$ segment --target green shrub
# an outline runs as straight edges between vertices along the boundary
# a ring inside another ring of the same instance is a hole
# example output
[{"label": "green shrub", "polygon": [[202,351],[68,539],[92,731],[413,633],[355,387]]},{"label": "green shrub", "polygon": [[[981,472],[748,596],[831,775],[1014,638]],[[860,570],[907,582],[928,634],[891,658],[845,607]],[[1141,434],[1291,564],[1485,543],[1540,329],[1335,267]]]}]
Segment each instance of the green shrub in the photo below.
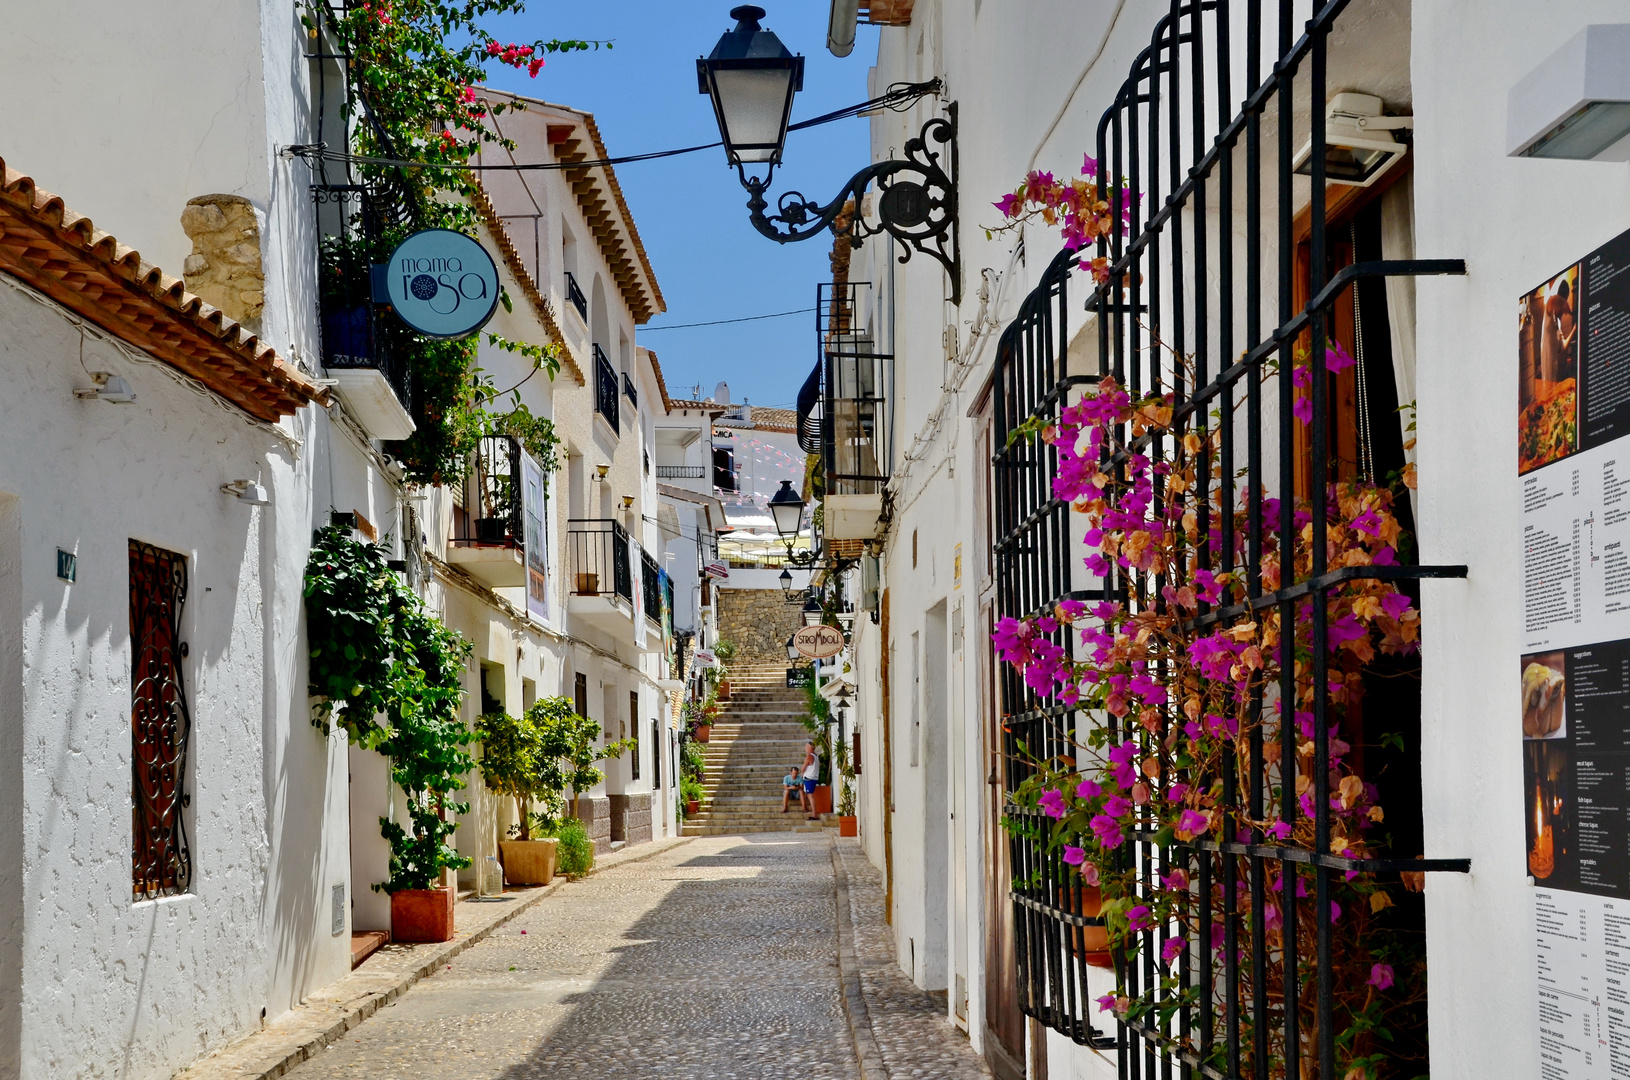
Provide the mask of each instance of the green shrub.
[{"label": "green shrub", "polygon": [[557,870],[569,878],[580,878],[594,866],[595,849],[582,822],[574,818],[566,818],[548,828],[546,834],[557,838],[559,842],[556,855]]}]

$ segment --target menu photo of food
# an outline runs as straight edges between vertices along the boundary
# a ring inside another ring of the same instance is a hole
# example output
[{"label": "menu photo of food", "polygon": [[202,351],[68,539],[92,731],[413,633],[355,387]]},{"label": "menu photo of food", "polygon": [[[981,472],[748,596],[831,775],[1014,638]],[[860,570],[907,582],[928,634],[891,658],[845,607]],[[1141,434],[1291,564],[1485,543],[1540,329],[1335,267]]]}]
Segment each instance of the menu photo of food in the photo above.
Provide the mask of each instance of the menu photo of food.
[{"label": "menu photo of food", "polygon": [[1519,474],[1567,457],[1578,449],[1579,347],[1577,301],[1580,264],[1575,264],[1524,296],[1519,303]]},{"label": "menu photo of food", "polygon": [[1522,727],[1524,739],[1560,739],[1566,736],[1566,708],[1565,704],[1566,676],[1565,652],[1556,651],[1521,657]]}]

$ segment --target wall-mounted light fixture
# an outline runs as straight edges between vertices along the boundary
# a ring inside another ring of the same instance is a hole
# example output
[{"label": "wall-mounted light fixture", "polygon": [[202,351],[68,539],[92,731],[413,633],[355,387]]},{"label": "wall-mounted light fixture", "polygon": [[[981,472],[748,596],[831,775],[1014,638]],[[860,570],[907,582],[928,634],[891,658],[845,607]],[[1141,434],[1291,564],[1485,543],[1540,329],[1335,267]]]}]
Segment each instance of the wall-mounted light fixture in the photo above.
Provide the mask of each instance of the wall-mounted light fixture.
[{"label": "wall-mounted light fixture", "polygon": [[[1327,105],[1325,139],[1325,176],[1328,183],[1356,186],[1370,186],[1401,159],[1408,146],[1394,138],[1391,131],[1413,128],[1413,116],[1382,116],[1382,99],[1373,95],[1345,92],[1333,96]],[[1294,157],[1294,172],[1304,175],[1311,175],[1312,142],[1310,137]]]},{"label": "wall-mounted light fixture", "polygon": [[595,466],[595,473],[589,478],[594,482],[598,483],[604,481],[609,473],[610,465],[606,463],[602,463]]},{"label": "wall-mounted light fixture", "polygon": [[634,496],[630,495],[623,495],[621,500],[624,511],[631,511],[635,500]]},{"label": "wall-mounted light fixture", "polygon": [[1587,25],[1508,91],[1508,156],[1624,162],[1630,159],[1630,66],[1625,59],[1630,53],[1630,24]]},{"label": "wall-mounted light fixture", "polygon": [[251,505],[261,506],[270,505],[269,496],[264,486],[252,480],[243,479],[229,482],[222,485],[221,489],[223,493],[234,495],[238,499]]},{"label": "wall-mounted light fixture", "polygon": [[75,397],[84,400],[94,399],[113,404],[130,403],[136,401],[136,395],[128,382],[121,376],[108,372],[94,372],[90,374],[96,386],[92,388],[75,388],[74,393]]}]

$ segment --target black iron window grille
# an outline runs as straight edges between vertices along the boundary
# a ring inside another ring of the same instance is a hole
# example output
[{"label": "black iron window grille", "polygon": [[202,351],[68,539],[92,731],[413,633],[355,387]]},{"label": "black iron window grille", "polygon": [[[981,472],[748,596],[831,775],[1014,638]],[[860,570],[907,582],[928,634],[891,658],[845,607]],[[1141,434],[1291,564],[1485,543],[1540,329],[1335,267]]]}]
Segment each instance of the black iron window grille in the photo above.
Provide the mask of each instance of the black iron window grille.
[{"label": "black iron window grille", "polygon": [[568,524],[568,545],[574,594],[584,596],[618,596],[631,605],[634,597],[630,547],[628,533],[620,523],[609,519],[569,519]]},{"label": "black iron window grille", "polygon": [[637,390],[631,377],[625,371],[621,378],[623,392],[633,406],[637,409],[638,405],[638,397]]},{"label": "black iron window grille", "polygon": [[517,440],[505,434],[478,438],[462,488],[462,512],[454,515],[454,546],[493,545],[520,548],[525,545],[525,520],[523,514],[523,481],[520,463],[521,452]]},{"label": "black iron window grille", "polygon": [[[872,287],[867,282],[821,283],[817,286],[817,335],[822,367],[819,384],[820,415],[817,426],[829,494],[878,494],[889,477],[892,450],[889,408],[893,375],[893,353],[877,340],[873,329],[863,317]],[[803,406],[805,395],[800,392],[800,438],[804,438]]]},{"label": "black iron window grille", "polygon": [[564,272],[567,297],[573,308],[575,308],[581,318],[586,322],[588,317],[588,303],[574,275],[569,271]]},{"label": "black iron window grille", "polygon": [[663,575],[661,580],[662,588],[662,595],[665,602],[664,613],[664,627],[670,639],[674,637],[675,592],[673,578]]},{"label": "black iron window grille", "polygon": [[185,811],[189,807],[188,772],[191,724],[182,667],[189,648],[181,638],[181,618],[187,590],[186,556],[133,540],[129,541],[130,625],[132,660],[132,708],[133,896],[137,901],[184,893],[190,888],[192,868]]},{"label": "black iron window grille", "polygon": [[596,343],[591,346],[594,361],[595,377],[595,411],[604,417],[614,431],[620,430],[619,423],[620,416],[619,385],[618,375],[600,345]]},{"label": "black iron window grille", "polygon": [[660,627],[662,619],[662,591],[658,564],[650,553],[641,550],[641,576],[643,612],[646,619]]},{"label": "black iron window grille", "polygon": [[[1096,153],[1113,208],[1125,208],[1125,228],[1100,239],[1096,252],[1060,251],[999,341],[994,385],[997,614],[1030,619],[1065,599],[1113,598],[1131,609],[1161,610],[1163,581],[1112,564],[1103,579],[1082,569],[1082,527],[1052,490],[1060,455],[1051,444],[1022,437],[1052,420],[1107,374],[1132,395],[1167,394],[1173,414],[1169,430],[1120,440],[1160,463],[1192,434],[1202,463],[1196,491],[1155,484],[1152,515],[1170,506],[1201,507],[1194,567],[1241,576],[1246,600],[1201,606],[1189,625],[1227,629],[1273,613],[1285,627],[1307,611],[1312,703],[1307,735],[1278,720],[1260,692],[1236,766],[1216,779],[1222,840],[1134,834],[1120,856],[1135,885],[1127,907],[1151,900],[1174,871],[1184,874],[1194,920],[1133,929],[1136,951],[1105,951],[1081,878],[1044,839],[1051,821],[1007,798],[1018,997],[1022,1011],[1080,1043],[1115,1050],[1120,1077],[1338,1078],[1338,1059],[1353,1052],[1334,1015],[1336,955],[1332,885],[1350,872],[1398,882],[1402,874],[1469,870],[1468,860],[1420,858],[1419,743],[1385,760],[1402,811],[1383,857],[1354,859],[1331,846],[1331,725],[1340,719],[1329,691],[1327,598],[1349,580],[1396,581],[1417,603],[1419,579],[1464,576],[1465,566],[1327,564],[1325,543],[1331,485],[1352,477],[1331,439],[1339,415],[1335,376],[1311,376],[1304,392],[1288,377],[1299,357],[1339,337],[1332,313],[1364,284],[1395,276],[1465,273],[1461,260],[1358,259],[1332,272],[1325,109],[1333,33],[1347,0],[1327,0],[1299,25],[1292,0],[1192,0],[1172,3],[1098,127]],[[1001,665],[1000,697],[1005,733],[1003,792],[1032,776],[1032,762],[1074,753],[1095,726],[1140,746],[1164,738],[1184,720],[1175,702],[1151,712],[1152,731],[1036,695],[1014,667]],[[1110,1039],[1093,1030],[1093,997],[1119,984],[1129,1000],[1150,1004],[1123,1016]],[[1276,805],[1280,822],[1312,821],[1311,844],[1283,843],[1253,825]],[[1293,566],[1299,526],[1309,527],[1311,569],[1295,581],[1264,577],[1264,565]],[[1391,916],[1409,931],[1425,932],[1420,895],[1407,892]],[[1305,756],[1309,812],[1277,767]],[[1419,696],[1390,705],[1389,724],[1419,729]],[[1083,253],[1107,259],[1106,281],[1073,274]],[[1425,1047],[1381,1043],[1377,1059],[1401,1063]],[[1046,633],[1070,657],[1085,655],[1077,635],[1060,628]],[[1298,663],[1285,663],[1275,694],[1295,701]],[[1306,143],[1309,181],[1295,179],[1296,150]],[[1111,477],[1128,461],[1124,449],[1100,464]],[[1086,302],[1069,303],[1072,279]]]}]

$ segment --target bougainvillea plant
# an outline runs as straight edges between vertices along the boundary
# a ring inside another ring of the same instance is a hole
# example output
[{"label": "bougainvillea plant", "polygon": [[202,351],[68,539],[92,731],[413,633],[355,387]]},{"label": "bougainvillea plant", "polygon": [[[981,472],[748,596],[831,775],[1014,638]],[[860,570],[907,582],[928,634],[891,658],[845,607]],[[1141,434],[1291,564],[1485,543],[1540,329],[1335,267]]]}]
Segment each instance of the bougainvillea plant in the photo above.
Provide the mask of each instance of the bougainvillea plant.
[{"label": "bougainvillea plant", "polygon": [[[1032,219],[1059,228],[1066,248],[1076,253],[1119,230],[1123,231],[1130,220],[1135,200],[1120,189],[1106,189],[1097,160],[1088,155],[1084,157],[1080,178],[1059,181],[1052,173],[1032,170],[1015,191],[1006,194],[994,204],[1006,219],[999,229],[1011,229]],[[1083,255],[1077,265],[1100,283],[1108,278],[1108,257]],[[988,237],[996,230],[987,230]]]},{"label": "bougainvillea plant", "polygon": [[[1315,697],[1311,603],[1304,598],[1287,626],[1277,605],[1252,611],[1245,572],[1206,568],[1247,566],[1251,491],[1224,506],[1219,427],[1176,418],[1171,394],[1136,397],[1107,376],[1051,422],[1036,422],[1015,434],[1048,442],[1058,455],[1053,494],[1084,516],[1085,566],[1117,585],[1118,601],[1065,601],[1035,619],[1002,618],[993,645],[1034,693],[1092,717],[1067,754],[1039,761],[1013,798],[1032,815],[1010,819],[1009,827],[1036,835],[1097,896],[1122,979],[1098,1007],[1166,1032],[1188,1053],[1201,1050],[1197,1030],[1176,1031],[1176,1010],[1199,1001],[1198,964],[1213,967],[1217,1024],[1222,1024],[1223,951],[1230,940],[1242,960],[1256,944],[1281,957],[1290,932],[1308,959],[1318,927],[1311,898],[1293,904],[1295,926],[1286,927],[1284,890],[1309,898],[1316,877],[1297,863],[1266,860],[1260,894],[1248,889],[1249,869],[1240,870],[1234,926],[1223,922],[1223,856],[1193,847],[1195,841],[1239,840],[1311,850],[1315,846]],[[1425,992],[1423,942],[1388,916],[1397,889],[1361,872],[1331,874],[1338,1078],[1377,1080],[1385,1062],[1411,1056]],[[1402,656],[1418,649],[1421,616],[1410,596],[1390,582],[1360,578],[1341,583],[1326,594],[1329,850],[1353,858],[1375,857],[1387,844],[1377,786],[1355,768],[1342,722],[1363,699],[1366,670],[1383,654]],[[1393,509],[1395,489],[1344,480],[1328,486],[1324,503],[1327,569],[1396,563],[1403,533]],[[1268,1009],[1266,1075],[1285,1076],[1287,1053],[1303,1060],[1302,1076],[1317,1076],[1312,963],[1297,968],[1302,1046],[1283,1045],[1284,964],[1266,964],[1265,985],[1252,987],[1249,966],[1241,963],[1242,993]],[[1307,499],[1292,499],[1290,536],[1281,534],[1283,502],[1259,490],[1262,592],[1307,579],[1313,570],[1313,508]],[[1316,372],[1304,353],[1291,369],[1299,423],[1312,417],[1301,398]],[[1152,842],[1168,868],[1156,876],[1137,866],[1132,840]],[[1124,974],[1133,962],[1158,976],[1140,995],[1129,994]],[[1241,1046],[1256,1069],[1252,1009],[1241,1009]],[[1337,373],[1353,361],[1334,343],[1321,349],[1324,369]],[[1265,787],[1257,814],[1246,800],[1255,768]],[[1247,613],[1224,619],[1204,617],[1234,604]],[[1209,896],[1201,896],[1201,860],[1209,860]],[[1280,814],[1287,784],[1296,810]],[[1150,970],[1139,952],[1158,949]],[[1209,1045],[1226,1045],[1219,1028]]]}]

